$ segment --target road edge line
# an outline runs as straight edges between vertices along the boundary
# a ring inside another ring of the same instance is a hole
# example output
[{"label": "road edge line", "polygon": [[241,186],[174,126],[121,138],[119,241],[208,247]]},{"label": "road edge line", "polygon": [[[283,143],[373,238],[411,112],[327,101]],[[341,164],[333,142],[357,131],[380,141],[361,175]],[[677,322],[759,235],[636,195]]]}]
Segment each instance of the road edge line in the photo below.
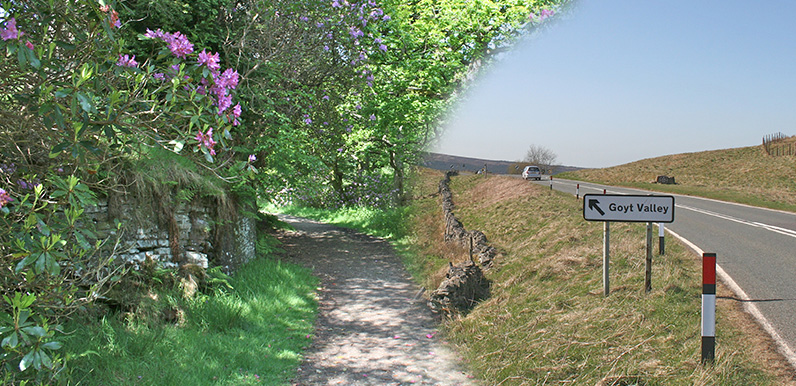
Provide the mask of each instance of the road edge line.
[{"label": "road edge line", "polygon": [[[741,299],[744,310],[751,315],[758,323],[769,335],[775,343],[779,352],[784,356],[792,368],[796,369],[796,353],[788,345],[755,304],[751,302],[751,298],[748,295],[717,263],[716,268],[717,274],[721,279],[737,297]],[[665,228],[666,231],[686,245],[700,256],[705,252],[702,249],[670,229]]]}]

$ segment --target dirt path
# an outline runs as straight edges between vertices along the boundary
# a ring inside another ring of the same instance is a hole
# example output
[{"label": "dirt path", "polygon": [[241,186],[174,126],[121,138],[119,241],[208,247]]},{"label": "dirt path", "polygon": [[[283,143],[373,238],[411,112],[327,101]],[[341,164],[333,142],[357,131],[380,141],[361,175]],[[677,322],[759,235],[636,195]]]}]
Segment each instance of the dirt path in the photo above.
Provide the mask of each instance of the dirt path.
[{"label": "dirt path", "polygon": [[283,216],[279,218],[294,226],[297,230],[283,232],[280,236],[290,261],[310,267],[321,280],[320,301],[320,313],[316,325],[316,334],[294,381],[294,385],[474,385],[477,384],[455,364],[460,361],[436,336],[436,322],[422,299],[414,299],[419,291],[387,242],[348,230],[296,217]]}]

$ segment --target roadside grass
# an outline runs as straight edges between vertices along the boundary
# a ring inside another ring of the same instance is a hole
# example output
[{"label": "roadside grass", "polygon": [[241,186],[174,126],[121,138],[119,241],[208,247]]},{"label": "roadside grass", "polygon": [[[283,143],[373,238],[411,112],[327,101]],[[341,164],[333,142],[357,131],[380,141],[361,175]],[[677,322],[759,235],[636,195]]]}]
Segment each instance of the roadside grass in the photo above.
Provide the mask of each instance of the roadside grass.
[{"label": "roadside grass", "polygon": [[[645,228],[643,224],[614,223],[611,229],[611,295],[603,297],[602,276],[602,223],[585,222],[581,215],[581,205],[576,198],[516,179],[503,177],[459,176],[452,179],[455,212],[466,228],[482,230],[501,253],[486,275],[492,282],[492,296],[465,316],[446,321],[445,335],[457,347],[479,379],[490,385],[530,385],[553,384],[596,385],[771,385],[794,384],[792,372],[766,341],[764,335],[728,295],[718,301],[717,356],[714,365],[703,366],[700,362],[701,266],[698,259],[679,242],[668,240],[665,256],[654,255],[651,293],[644,293]],[[424,170],[420,177],[436,181],[417,183],[413,235],[418,238],[417,265],[425,268],[420,278],[433,286],[438,264],[448,264],[441,250],[441,234],[431,230],[441,222],[438,199],[431,198],[442,173]]]},{"label": "roadside grass", "polygon": [[[66,350],[82,354],[69,359],[68,384],[79,385],[288,385],[300,363],[302,353],[311,340],[317,305],[314,293],[317,281],[307,269],[263,256],[242,267],[229,281],[231,288],[222,284],[204,294],[199,293],[192,299],[186,300],[177,286],[149,292],[147,301],[132,311],[115,313],[95,320],[76,321],[64,327],[71,334],[64,340]],[[176,310],[175,320],[162,320],[163,310]]]},{"label": "roadside grass", "polygon": [[[796,156],[773,157],[766,154],[762,146],[749,147],[679,154],[646,159],[622,165],[601,169],[587,169],[559,174],[555,177],[629,187],[710,198],[781,210],[796,212]],[[677,185],[666,185],[653,183],[658,175],[675,176]]]}]

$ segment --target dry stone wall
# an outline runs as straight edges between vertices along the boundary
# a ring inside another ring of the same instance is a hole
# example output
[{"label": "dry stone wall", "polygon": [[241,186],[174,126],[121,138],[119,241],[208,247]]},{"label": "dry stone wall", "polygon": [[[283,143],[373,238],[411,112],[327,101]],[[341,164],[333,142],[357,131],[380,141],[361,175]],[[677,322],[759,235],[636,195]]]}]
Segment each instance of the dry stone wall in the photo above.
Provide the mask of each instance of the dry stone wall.
[{"label": "dry stone wall", "polygon": [[[97,234],[100,238],[120,239],[119,246],[116,250],[117,258],[138,269],[145,260],[150,259],[165,268],[176,268],[185,264],[193,264],[206,268],[212,265],[221,266],[228,274],[255,257],[256,223],[254,219],[240,215],[233,219],[225,221],[214,220],[212,204],[193,203],[180,205],[168,211],[174,214],[166,219],[159,218],[155,211],[133,199],[115,199],[111,209],[107,200],[101,201],[98,206],[86,208],[84,215],[93,224]],[[119,229],[114,225],[117,221],[123,225]]]},{"label": "dry stone wall", "polygon": [[454,265],[450,264],[445,280],[430,294],[429,305],[432,311],[448,315],[460,314],[468,311],[479,301],[488,298],[490,284],[484,275],[482,270],[489,267],[497,255],[497,250],[489,245],[485,234],[479,230],[467,231],[459,220],[455,217],[452,195],[449,185],[451,177],[458,174],[454,171],[448,171],[439,184],[439,191],[445,224],[444,237],[445,242],[452,242],[469,249],[470,253],[470,261]]}]

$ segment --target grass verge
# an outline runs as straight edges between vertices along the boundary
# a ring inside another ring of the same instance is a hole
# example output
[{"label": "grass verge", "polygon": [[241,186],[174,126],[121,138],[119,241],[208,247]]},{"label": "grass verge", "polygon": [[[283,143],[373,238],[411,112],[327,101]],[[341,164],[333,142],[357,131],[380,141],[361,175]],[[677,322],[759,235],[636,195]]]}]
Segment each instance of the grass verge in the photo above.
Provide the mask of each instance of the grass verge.
[{"label": "grass verge", "polygon": [[[456,215],[467,228],[482,230],[502,254],[486,274],[493,284],[491,298],[481,303],[469,315],[446,322],[446,335],[458,348],[478,377],[491,385],[530,385],[553,384],[599,385],[777,385],[794,383],[792,372],[772,350],[765,337],[725,292],[718,305],[717,357],[713,366],[700,365],[700,328],[701,280],[700,265],[692,252],[673,240],[667,242],[666,256],[654,256],[651,293],[644,293],[645,227],[641,224],[612,224],[611,247],[611,296],[605,297],[602,292],[602,224],[583,221],[581,214],[581,204],[573,197],[516,179],[499,177],[461,176],[452,180]],[[441,221],[438,198],[430,196],[436,184],[418,183],[414,231],[424,252],[417,253],[426,280],[433,283],[438,264],[447,264],[440,233],[428,231]],[[426,171],[423,178],[439,181],[441,173]]]},{"label": "grass verge", "polygon": [[[191,300],[183,299],[177,288],[148,293],[148,300],[134,312],[119,313],[85,324],[75,322],[65,328],[73,333],[64,341],[68,352],[84,353],[69,360],[69,384],[86,385],[287,385],[298,367],[302,351],[310,343],[317,306],[314,292],[317,281],[307,270],[298,266],[263,257],[244,265],[229,281],[231,287],[221,286],[207,294],[198,294]],[[158,314],[170,309],[178,311],[171,321],[162,321]]]}]

